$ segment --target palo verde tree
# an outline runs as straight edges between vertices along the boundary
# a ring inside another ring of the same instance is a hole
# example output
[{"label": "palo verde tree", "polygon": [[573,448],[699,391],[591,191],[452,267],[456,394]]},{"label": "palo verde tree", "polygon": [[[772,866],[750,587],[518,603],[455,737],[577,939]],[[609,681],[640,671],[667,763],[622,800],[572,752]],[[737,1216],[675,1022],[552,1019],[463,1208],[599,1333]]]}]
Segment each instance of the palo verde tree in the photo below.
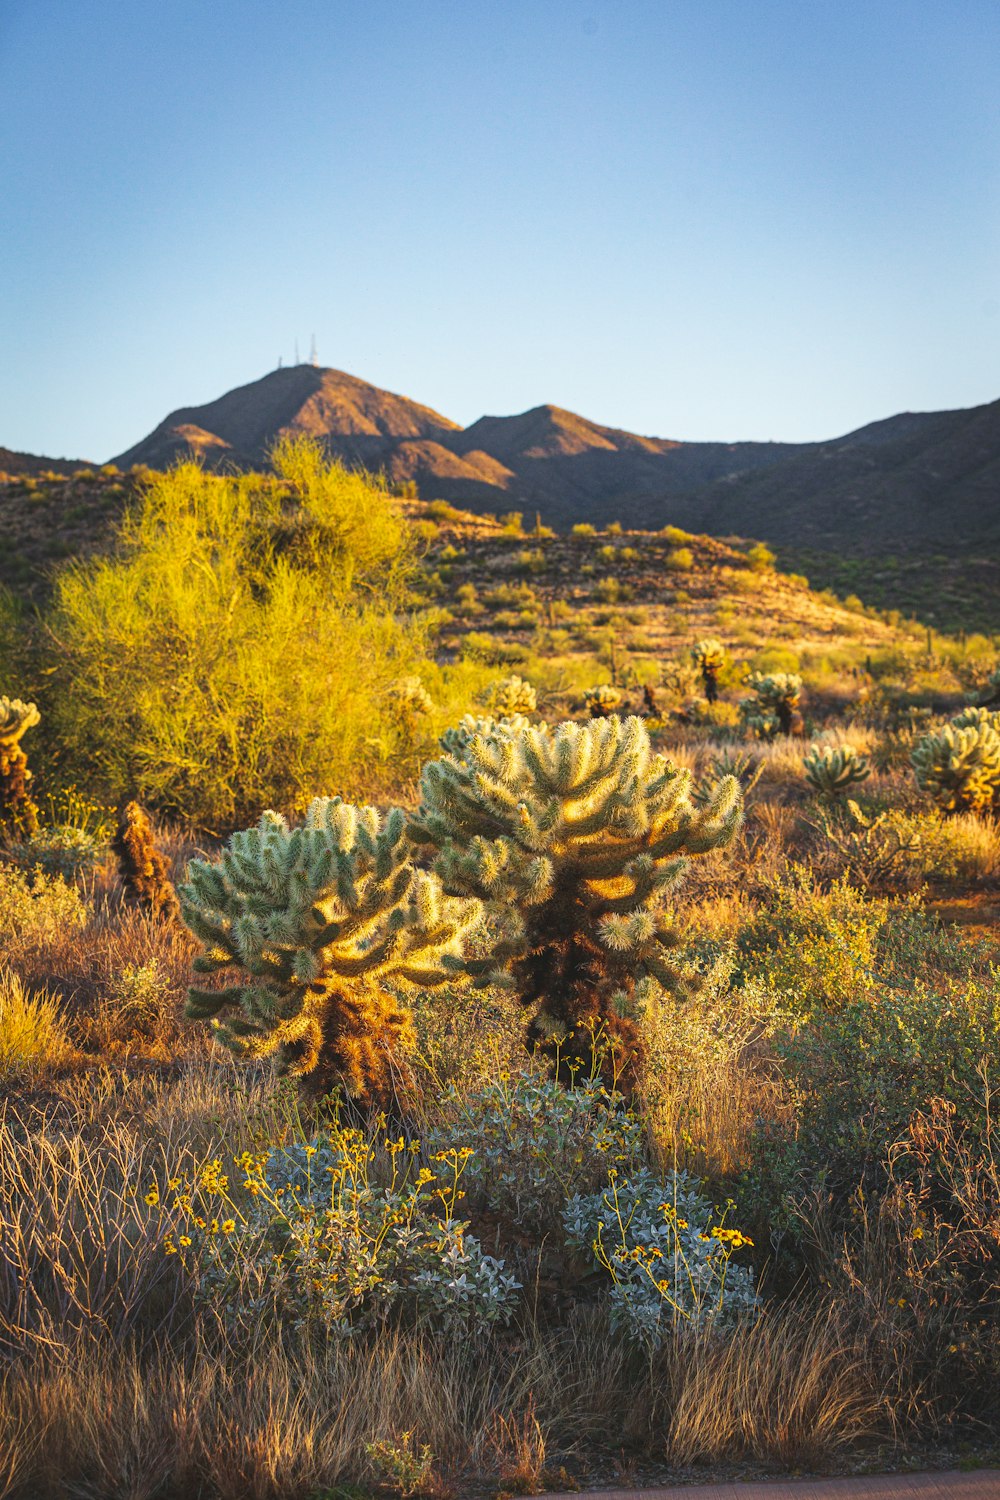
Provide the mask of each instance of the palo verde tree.
[{"label": "palo verde tree", "polygon": [[179,893],[183,919],[205,947],[194,966],[201,974],[236,973],[226,988],[191,988],[187,1005],[188,1017],[211,1020],[219,1041],[241,1056],[275,1057],[281,1072],[304,1076],[319,1093],[339,1084],[361,1106],[385,1105],[405,1069],[399,1052],[411,1029],[411,1018],[399,992],[410,986],[433,987],[457,976],[464,942],[482,916],[478,901],[445,896],[435,875],[413,868],[403,812],[393,808],[383,821],[376,809],[323,798],[312,801],[303,824],[291,829],[281,815],[266,811],[255,828],[233,834],[218,862],[193,860]]},{"label": "palo verde tree", "polygon": [[0,836],[17,839],[34,836],[38,829],[38,810],[28,791],[28,783],[32,775],[20,742],[25,732],[40,723],[40,714],[35,704],[2,696],[0,700]]},{"label": "palo verde tree", "polygon": [[627,1085],[634,1081],[642,1050],[639,1018],[659,987],[683,995],[691,983],[673,959],[679,936],[664,903],[690,858],[731,842],[742,820],[742,794],[734,777],[723,780],[701,808],[691,800],[691,774],[653,752],[642,719],[613,717],[549,728],[511,721],[488,724],[423,770],[422,801],[411,825],[413,837],[437,847],[436,869],[447,891],[480,899],[490,907],[497,939],[489,959],[467,965],[479,981],[513,987],[529,1015],[529,1043],[558,1058],[563,1071],[595,1063],[595,1040],[602,1038],[617,1055],[608,1062]]}]

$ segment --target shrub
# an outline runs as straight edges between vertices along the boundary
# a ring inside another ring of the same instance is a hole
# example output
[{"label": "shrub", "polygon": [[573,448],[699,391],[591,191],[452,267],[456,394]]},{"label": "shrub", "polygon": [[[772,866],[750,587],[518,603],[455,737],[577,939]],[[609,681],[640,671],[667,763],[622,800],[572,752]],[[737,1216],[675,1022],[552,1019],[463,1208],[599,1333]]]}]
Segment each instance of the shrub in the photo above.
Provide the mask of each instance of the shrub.
[{"label": "shrub", "polygon": [[137,792],[150,804],[218,827],[256,816],[269,803],[298,808],[316,791],[361,789],[371,757],[363,753],[390,683],[418,658],[420,636],[397,615],[412,561],[406,526],[389,497],[368,480],[324,459],[315,444],[281,444],[274,454],[279,478],[207,474],[191,463],[148,478],[119,528],[115,554],[70,565],[58,578],[50,626],[60,665],[52,712],[56,732],[73,757],[114,801]]},{"label": "shrub", "polygon": [[692,551],[688,546],[671,549],[667,554],[665,560],[665,567],[672,571],[687,571],[694,567],[694,556]]},{"label": "shrub", "polygon": [[737,942],[738,961],[743,974],[756,978],[776,992],[789,1012],[808,1015],[818,1010],[839,1009],[858,994],[868,992],[876,981],[872,971],[875,960],[877,935],[887,918],[885,907],[867,900],[843,880],[826,892],[819,890],[807,870],[794,868],[789,882],[771,882],[765,907],[741,930]]},{"label": "shrub", "polygon": [[592,537],[596,535],[596,527],[590,523],[575,523],[571,529],[571,535],[578,537]]},{"label": "shrub", "polygon": [[74,1054],[58,1002],[45,992],[29,994],[15,974],[8,970],[0,970],[0,1080],[6,1083],[14,1076],[34,1075],[47,1067],[64,1063]]},{"label": "shrub", "polygon": [[773,568],[775,561],[775,555],[764,543],[756,543],[748,549],[746,554],[750,567],[755,571],[764,571]]},{"label": "shrub", "polygon": [[725,1227],[725,1214],[715,1214],[696,1183],[683,1172],[674,1172],[664,1181],[644,1166],[625,1173],[612,1166],[609,1186],[593,1194],[573,1196],[564,1213],[568,1243],[590,1256],[611,1276],[611,1324],[634,1342],[653,1350],[680,1328],[719,1328],[757,1309],[751,1272],[731,1260],[734,1251],[753,1243],[738,1230]]},{"label": "shrub", "polygon": [[596,1033],[620,1054],[612,1063],[630,1075],[639,1050],[639,1031],[633,1015],[656,1002],[656,984],[683,991],[690,983],[668,955],[679,940],[662,904],[691,856],[730,843],[741,824],[742,799],[735,779],[721,782],[712,800],[700,810],[690,800],[691,774],[652,752],[642,720],[610,718],[582,724],[567,722],[555,729],[500,723],[468,739],[459,756],[450,754],[424,768],[420,806],[412,823],[414,837],[438,848],[437,870],[447,890],[483,899],[495,914],[498,936],[492,957],[469,967],[479,978],[510,985],[531,1014],[530,1037],[570,1072],[577,1063],[593,1066]]},{"label": "shrub", "polygon": [[469,632],[462,637],[460,649],[463,659],[489,666],[519,665],[527,659],[527,652],[523,646],[500,640],[494,636],[485,632]]},{"label": "shrub", "polygon": [[[230,1323],[250,1327],[275,1308],[298,1327],[316,1326],[340,1339],[377,1328],[399,1314],[439,1332],[466,1337],[509,1320],[518,1286],[501,1262],[485,1254],[455,1214],[461,1177],[470,1153],[466,1147],[453,1147],[436,1152],[431,1167],[419,1163],[419,1142],[385,1139],[385,1120],[380,1121],[375,1139],[337,1122],[320,1137],[257,1153],[247,1152],[233,1160],[232,1174],[242,1185],[233,1192],[221,1159],[209,1160],[193,1178],[175,1179],[166,1247],[195,1268],[203,1296],[222,1308]],[[162,1191],[154,1182],[147,1201],[158,1202]]]},{"label": "shrub", "polygon": [[[322,1092],[338,1083],[363,1104],[390,1099],[400,1071],[399,1046],[409,1035],[410,1017],[395,991],[410,985],[432,986],[454,976],[464,937],[480,920],[478,902],[444,897],[436,879],[411,864],[402,813],[394,808],[383,821],[374,807],[356,808],[337,799],[314,799],[303,825],[291,831],[280,814],[265,813],[257,828],[233,835],[218,863],[193,860],[180,893],[182,916],[206,950],[195,961],[196,972],[211,974],[236,968],[240,976],[223,990],[191,988],[186,1014],[195,1019],[211,1019],[219,1040],[239,1055],[276,1056],[281,1070],[305,1076]],[[222,1017],[235,1007],[241,1014]]]},{"label": "shrub", "polygon": [[46,945],[65,935],[66,931],[84,926],[88,916],[88,908],[76,887],[68,884],[58,875],[48,875],[41,871],[27,872],[8,864],[0,863],[0,955],[9,954],[17,947]]},{"label": "shrub", "polygon": [[87,830],[72,824],[56,824],[42,827],[37,833],[12,848],[9,855],[11,861],[26,869],[38,869],[47,874],[58,874],[70,882],[92,872],[106,852],[106,842]]},{"label": "shrub", "polygon": [[448,1122],[427,1134],[428,1147],[434,1152],[455,1138],[456,1132],[475,1145],[461,1180],[471,1209],[494,1212],[509,1225],[540,1240],[558,1230],[566,1201],[574,1194],[606,1187],[609,1167],[626,1163],[636,1166],[642,1159],[643,1126],[637,1115],[623,1108],[620,1096],[606,1091],[597,1079],[578,1079],[572,1089],[525,1071],[503,1075],[464,1095],[452,1084],[441,1098]]}]

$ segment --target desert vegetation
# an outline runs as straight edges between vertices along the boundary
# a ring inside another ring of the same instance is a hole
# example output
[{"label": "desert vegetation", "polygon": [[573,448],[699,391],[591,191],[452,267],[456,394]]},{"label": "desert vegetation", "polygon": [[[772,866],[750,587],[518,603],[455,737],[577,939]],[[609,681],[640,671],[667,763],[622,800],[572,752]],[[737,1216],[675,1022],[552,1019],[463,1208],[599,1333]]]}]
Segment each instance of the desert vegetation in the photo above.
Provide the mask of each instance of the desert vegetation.
[{"label": "desert vegetation", "polygon": [[99,541],[3,599],[0,624],[0,1489],[19,1500],[69,1495],[344,1500],[383,1495],[499,1496],[642,1476],[893,1465],[920,1454],[982,1456],[1000,1444],[1000,985],[1000,727],[997,641],[949,635],[816,591],[749,544],[580,524],[564,536],[397,495],[299,441],[276,451],[272,474],[208,475],[195,465],[104,481],[127,491]]}]

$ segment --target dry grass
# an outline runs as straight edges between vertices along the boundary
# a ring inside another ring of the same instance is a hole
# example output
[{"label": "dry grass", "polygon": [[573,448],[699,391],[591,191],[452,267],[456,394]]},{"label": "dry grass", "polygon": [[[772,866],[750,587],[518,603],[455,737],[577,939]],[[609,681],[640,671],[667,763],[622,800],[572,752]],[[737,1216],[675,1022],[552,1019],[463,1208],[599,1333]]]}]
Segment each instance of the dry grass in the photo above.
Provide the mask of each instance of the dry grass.
[{"label": "dry grass", "polygon": [[473,1475],[532,1490],[544,1479],[546,1464],[569,1461],[596,1440],[654,1447],[675,1464],[759,1457],[774,1462],[822,1465],[873,1428],[881,1408],[863,1363],[829,1317],[803,1310],[738,1328],[727,1339],[678,1342],[653,1363],[626,1359],[601,1320],[590,1317],[558,1336],[527,1328],[515,1344],[437,1345],[397,1333],[366,1343],[301,1346],[263,1332],[253,1346],[237,1349],[196,1336],[183,1351],[160,1346],[141,1352],[132,1344],[87,1338],[62,1349],[42,1348],[9,1367],[0,1386],[0,1474],[7,1472],[10,1500],[125,1494],[137,1500],[178,1500],[196,1493],[222,1500],[288,1500],[340,1484],[373,1484],[385,1475],[370,1453],[372,1446],[429,1448],[438,1492],[463,1493]]}]

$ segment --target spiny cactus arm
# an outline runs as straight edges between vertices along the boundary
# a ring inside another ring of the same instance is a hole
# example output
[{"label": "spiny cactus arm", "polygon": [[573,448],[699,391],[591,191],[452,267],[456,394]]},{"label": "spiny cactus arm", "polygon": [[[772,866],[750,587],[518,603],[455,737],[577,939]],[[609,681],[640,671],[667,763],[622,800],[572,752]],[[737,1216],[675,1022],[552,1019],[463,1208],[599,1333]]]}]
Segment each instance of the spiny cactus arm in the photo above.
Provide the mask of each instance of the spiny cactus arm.
[{"label": "spiny cactus arm", "polygon": [[38,725],[41,715],[35,703],[25,703],[21,700],[2,696],[0,700],[0,743],[7,747],[16,745],[27,730]]},{"label": "spiny cactus arm", "polygon": [[227,1007],[241,1005],[245,991],[245,986],[234,984],[223,989],[210,990],[195,986],[189,989],[184,1009],[184,1015],[191,1019],[205,1020],[216,1016]]}]

